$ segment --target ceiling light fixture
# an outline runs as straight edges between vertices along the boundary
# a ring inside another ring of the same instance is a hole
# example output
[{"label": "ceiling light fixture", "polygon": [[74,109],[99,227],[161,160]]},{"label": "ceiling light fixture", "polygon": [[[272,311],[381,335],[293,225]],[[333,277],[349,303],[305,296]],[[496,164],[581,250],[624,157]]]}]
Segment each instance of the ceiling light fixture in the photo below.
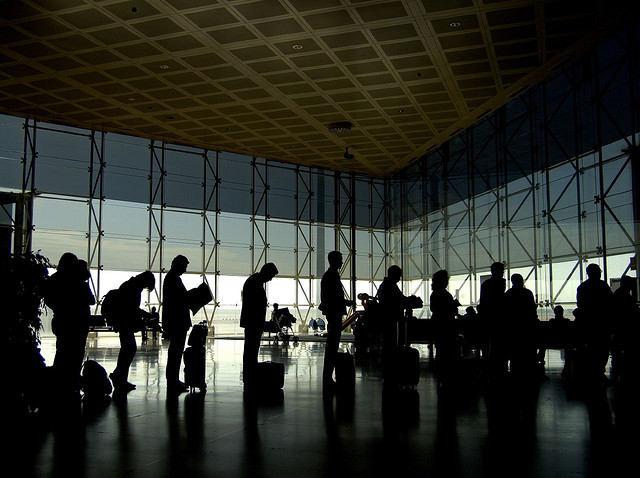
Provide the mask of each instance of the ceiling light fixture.
[{"label": "ceiling light fixture", "polygon": [[340,135],[345,134],[350,132],[352,124],[349,122],[335,122],[328,125],[328,131],[333,134]]},{"label": "ceiling light fixture", "polygon": [[299,50],[303,49],[303,45],[299,44],[295,44],[291,47],[295,50]]},{"label": "ceiling light fixture", "polygon": [[168,70],[170,68],[169,65],[165,64],[162,64],[158,67],[163,70]]},{"label": "ceiling light fixture", "polygon": [[398,113],[405,113],[406,110],[404,109],[398,109]]},{"label": "ceiling light fixture", "polygon": [[450,27],[455,28],[462,26],[460,22],[451,22],[449,25]]}]

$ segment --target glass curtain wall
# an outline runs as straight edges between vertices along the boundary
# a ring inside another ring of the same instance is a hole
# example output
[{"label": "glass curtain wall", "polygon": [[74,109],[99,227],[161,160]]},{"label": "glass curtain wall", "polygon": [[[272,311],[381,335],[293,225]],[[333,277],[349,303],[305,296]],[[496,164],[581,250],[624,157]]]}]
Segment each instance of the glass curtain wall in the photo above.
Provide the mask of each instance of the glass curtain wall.
[{"label": "glass curtain wall", "polygon": [[[538,300],[540,319],[551,317],[553,305],[562,304],[569,315],[575,307],[576,287],[586,278],[585,268],[588,263],[598,263],[603,271],[603,278],[615,286],[615,280],[624,274],[637,276],[631,260],[639,251],[638,223],[634,221],[634,202],[638,203],[638,185],[633,183],[640,166],[633,163],[628,151],[639,144],[639,102],[638,28],[634,27],[615,35],[579,61],[554,74],[550,79],[516,98],[495,113],[480,121],[422,158],[390,181],[391,221],[389,232],[392,260],[403,265],[405,293],[416,293],[429,301],[431,274],[440,269],[448,270],[451,277],[449,289],[465,306],[478,304],[480,284],[494,261],[504,262],[507,267],[505,276],[520,272]],[[430,316],[426,305],[420,315]]]},{"label": "glass curtain wall", "polygon": [[[0,191],[33,194],[31,250],[39,250],[55,264],[64,252],[71,251],[90,264],[95,295],[100,298],[134,274],[151,269],[157,276],[157,289],[146,298],[146,307],[160,307],[163,275],[168,271],[172,259],[179,253],[187,256],[191,264],[182,279],[188,289],[207,281],[214,295],[214,301],[198,313],[193,321],[205,320],[216,326],[216,333],[237,333],[243,281],[267,262],[275,262],[281,273],[267,286],[269,301],[289,308],[303,325],[322,314],[318,311],[320,279],[327,267],[326,255],[337,248],[344,254],[343,283],[349,298],[361,292],[375,293],[376,284],[382,280],[386,266],[384,181],[224,152],[205,150],[123,135],[86,130],[1,115],[0,152]],[[11,212],[10,206],[3,204],[3,211]]]}]

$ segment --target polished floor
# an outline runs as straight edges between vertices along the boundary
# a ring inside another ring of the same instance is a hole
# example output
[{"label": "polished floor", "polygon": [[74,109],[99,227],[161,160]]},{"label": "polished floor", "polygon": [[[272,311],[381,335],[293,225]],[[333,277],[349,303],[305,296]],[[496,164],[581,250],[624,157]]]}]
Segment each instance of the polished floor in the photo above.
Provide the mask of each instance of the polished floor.
[{"label": "polished floor", "polygon": [[[63,477],[230,477],[402,476],[511,476],[515,477],[640,476],[635,466],[638,449],[636,399],[622,397],[614,386],[590,395],[569,395],[561,377],[562,361],[559,350],[547,352],[547,373],[549,379],[525,394],[509,387],[485,391],[470,384],[453,393],[437,394],[428,347],[417,344],[421,357],[421,380],[414,393],[383,394],[382,381],[374,359],[356,359],[356,393],[323,398],[320,384],[324,343],[277,344],[263,341],[259,359],[285,363],[285,387],[280,394],[252,397],[242,393],[242,340],[210,339],[207,346],[207,392],[167,398],[164,373],[168,344],[150,341],[140,346],[129,377],[138,389],[99,406],[82,405],[81,414],[65,411],[47,420],[35,416],[20,430],[5,430],[7,461],[19,464],[12,476]],[[118,350],[117,338],[106,335],[88,341],[87,356],[100,362],[109,372],[114,368]],[[50,364],[56,347],[53,339],[43,339],[42,354]],[[352,344],[342,343],[341,348],[350,349]]]}]

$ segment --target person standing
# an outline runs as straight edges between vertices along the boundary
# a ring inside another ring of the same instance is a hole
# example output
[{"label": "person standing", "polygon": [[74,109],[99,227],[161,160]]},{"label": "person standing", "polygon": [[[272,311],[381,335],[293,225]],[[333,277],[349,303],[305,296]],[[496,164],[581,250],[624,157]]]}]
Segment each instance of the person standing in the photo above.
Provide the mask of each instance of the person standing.
[{"label": "person standing", "polygon": [[240,327],[244,328],[243,373],[245,388],[250,388],[256,384],[256,372],[260,342],[264,326],[267,308],[267,298],[264,285],[277,275],[278,270],[274,263],[265,263],[260,271],[252,275],[245,281],[242,291],[242,305],[240,319]]},{"label": "person standing", "polygon": [[344,291],[340,279],[340,270],[343,264],[343,255],[338,251],[333,251],[328,254],[329,267],[322,277],[320,286],[321,290],[321,301],[319,307],[322,313],[326,318],[328,327],[323,367],[323,387],[327,389],[331,389],[335,388],[335,382],[333,379],[333,373],[335,366],[341,334],[342,322],[342,318],[347,312],[346,307],[355,305],[355,302],[345,298]]},{"label": "person standing", "polygon": [[121,348],[119,352],[115,370],[110,374],[110,378],[116,391],[131,391],[137,387],[128,381],[129,369],[137,350],[137,346],[134,333],[144,328],[143,318],[153,318],[152,314],[140,308],[142,290],[146,289],[150,291],[155,288],[155,277],[151,271],[146,271],[133,277],[121,284],[118,290],[118,329]]},{"label": "person standing", "polygon": [[378,289],[377,295],[382,314],[382,324],[383,348],[389,350],[398,346],[398,324],[403,318],[408,299],[401,291],[398,285],[403,273],[402,269],[396,265],[391,265],[387,271],[387,275],[383,280]]},{"label": "person standing", "polygon": [[506,288],[506,281],[503,276],[505,268],[503,263],[495,262],[490,266],[491,277],[483,282],[480,289],[480,298],[478,306],[479,316],[487,330],[488,342],[485,347],[486,364],[488,368],[488,380],[500,380],[506,377],[508,370],[508,364],[507,339],[505,335],[505,318],[504,295]]},{"label": "person standing", "polygon": [[165,335],[170,341],[168,352],[166,371],[167,389],[168,393],[181,393],[187,391],[188,387],[179,378],[179,373],[186,341],[187,333],[191,326],[191,319],[187,291],[180,277],[186,272],[189,261],[184,255],[177,255],[172,261],[170,269],[165,278],[163,286],[163,308],[162,323]]},{"label": "person standing", "polygon": [[610,288],[601,278],[602,271],[598,265],[592,263],[587,266],[586,273],[588,278],[577,287],[577,311],[576,322],[585,342],[585,356],[588,378],[594,382],[604,379],[605,370],[609,356],[611,325],[607,321],[611,313],[613,295]]},{"label": "person standing", "polygon": [[95,298],[89,286],[88,282],[90,275],[86,262],[78,259],[73,253],[67,252],[62,255],[59,261],[57,270],[47,281],[45,293],[45,304],[53,310],[52,330],[56,337],[56,351],[53,366],[57,379],[62,390],[66,392],[79,393],[80,375],[85,354],[86,341],[88,333],[90,312],[90,306],[95,304]]},{"label": "person standing", "polygon": [[432,291],[430,298],[430,309],[432,313],[432,319],[436,325],[436,367],[439,386],[449,385],[454,374],[455,365],[459,358],[458,335],[455,322],[460,304],[448,291],[449,275],[446,270],[439,270],[433,274],[431,287]]},{"label": "person standing", "polygon": [[538,321],[536,310],[537,306],[533,293],[528,289],[524,287],[524,277],[517,273],[511,276],[512,287],[504,293],[505,308],[511,313],[510,320],[505,321],[505,331],[508,349],[507,356],[511,364],[511,373],[522,382],[532,381],[535,377],[535,371],[537,359],[536,336],[536,328]]}]

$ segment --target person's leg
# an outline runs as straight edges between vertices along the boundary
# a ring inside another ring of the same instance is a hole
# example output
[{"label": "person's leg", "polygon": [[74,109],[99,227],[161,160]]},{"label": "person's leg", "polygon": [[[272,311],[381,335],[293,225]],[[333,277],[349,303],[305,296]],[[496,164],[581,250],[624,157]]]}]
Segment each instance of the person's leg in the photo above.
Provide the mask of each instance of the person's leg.
[{"label": "person's leg", "polygon": [[115,387],[125,384],[128,384],[128,377],[130,366],[135,356],[137,350],[137,346],[134,333],[132,332],[120,332],[119,336],[121,347],[118,356],[116,369],[114,371],[111,375],[111,377]]},{"label": "person's leg", "polygon": [[335,366],[341,333],[341,316],[327,316],[328,328],[324,359],[323,368],[323,383],[333,383],[333,371]]},{"label": "person's leg", "polygon": [[252,384],[255,380],[256,370],[258,359],[259,350],[262,333],[261,328],[247,327],[244,332],[245,340],[243,354],[243,380],[245,384]]},{"label": "person's leg", "polygon": [[187,330],[183,331],[179,331],[171,335],[168,353],[166,371],[166,377],[168,386],[170,387],[178,385],[182,385],[179,379],[179,373],[186,340]]}]

